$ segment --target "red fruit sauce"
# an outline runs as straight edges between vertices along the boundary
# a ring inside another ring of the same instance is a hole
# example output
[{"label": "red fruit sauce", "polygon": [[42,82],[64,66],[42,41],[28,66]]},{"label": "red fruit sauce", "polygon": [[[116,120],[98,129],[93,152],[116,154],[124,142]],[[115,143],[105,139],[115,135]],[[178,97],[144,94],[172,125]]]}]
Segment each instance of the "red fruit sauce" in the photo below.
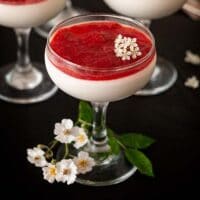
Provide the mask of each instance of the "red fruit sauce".
[{"label": "red fruit sauce", "polygon": [[[151,62],[155,55],[155,51],[147,60],[138,66],[134,68],[128,70],[110,71],[120,67],[122,69],[128,65],[133,64],[144,57],[149,53],[151,49],[153,44],[149,37],[143,32],[138,29],[134,28],[130,26],[125,26],[116,22],[112,21],[101,21],[99,22],[91,22],[83,23],[75,25],[63,27],[59,29],[55,32],[50,40],[50,46],[54,52],[64,59],[71,62],[82,66],[81,70],[76,70],[69,66],[63,65],[58,59],[54,59],[54,56],[49,56],[49,58],[54,65],[59,69],[65,73],[69,75],[73,76],[77,78],[93,80],[106,80],[120,78],[137,72],[145,68]],[[119,33],[127,37],[137,38],[137,42],[141,52],[142,52],[142,56],[137,57],[137,59],[134,59],[123,61],[115,55],[114,50],[114,42]],[[88,69],[84,71],[84,67]],[[100,69],[102,71],[96,71]]]},{"label": "red fruit sauce", "polygon": [[27,4],[31,4],[38,3],[43,1],[47,1],[45,0],[0,0],[0,5],[1,3],[5,4],[20,5]]}]

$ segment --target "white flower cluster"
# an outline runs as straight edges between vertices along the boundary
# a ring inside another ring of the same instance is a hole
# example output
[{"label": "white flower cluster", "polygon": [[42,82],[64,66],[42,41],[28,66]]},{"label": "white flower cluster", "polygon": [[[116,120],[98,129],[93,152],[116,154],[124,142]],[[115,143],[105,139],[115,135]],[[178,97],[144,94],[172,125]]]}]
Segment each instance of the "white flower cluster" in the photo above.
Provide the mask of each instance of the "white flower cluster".
[{"label": "white flower cluster", "polygon": [[193,77],[190,77],[186,80],[184,84],[185,86],[193,89],[197,89],[199,86],[199,81],[196,76],[191,76]]},{"label": "white flower cluster", "polygon": [[[33,164],[37,167],[41,167],[43,172],[44,179],[51,183],[56,182],[54,181],[61,182],[69,184],[67,185],[74,183],[78,174],[84,174],[92,170],[95,165],[95,162],[93,158],[89,156],[88,152],[80,151],[77,156],[72,159],[65,159],[65,158],[58,162],[54,162],[50,163],[46,161],[45,155],[45,151],[38,147],[35,147],[31,149],[27,149],[27,158],[29,162]],[[64,119],[59,123],[55,124],[54,134],[56,135],[55,139],[62,143],[66,144],[74,142],[73,144],[75,148],[79,148],[83,146],[88,142],[88,138],[85,132],[82,128],[78,127],[73,127],[73,121],[69,119]]]},{"label": "white flower cluster", "polygon": [[141,52],[139,47],[137,43],[137,38],[125,37],[123,37],[120,33],[116,38],[114,42],[114,50],[116,57],[120,57],[121,59],[125,61],[125,60],[136,59],[137,57],[142,55],[142,52]]},{"label": "white flower cluster", "polygon": [[200,65],[200,55],[192,53],[192,51],[188,50],[187,49],[186,54],[184,60],[185,62],[190,63],[194,65]]},{"label": "white flower cluster", "polygon": [[62,123],[56,123],[55,125],[54,134],[56,135],[55,139],[61,143],[63,143],[68,144],[73,142],[74,143],[74,147],[78,149],[88,143],[88,137],[84,129],[77,126],[73,126],[73,121],[70,119],[64,119],[60,122]]}]

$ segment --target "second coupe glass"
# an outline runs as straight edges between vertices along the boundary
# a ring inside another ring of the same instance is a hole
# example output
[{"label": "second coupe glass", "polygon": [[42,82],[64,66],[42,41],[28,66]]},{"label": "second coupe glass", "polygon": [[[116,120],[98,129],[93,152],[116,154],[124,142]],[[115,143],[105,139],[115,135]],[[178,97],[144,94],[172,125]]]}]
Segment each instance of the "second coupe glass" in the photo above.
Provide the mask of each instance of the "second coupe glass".
[{"label": "second coupe glass", "polygon": [[[111,8],[119,13],[132,17],[143,20],[148,20],[160,18],[167,16],[175,12],[182,7],[182,5],[187,1],[185,0],[149,0],[122,0],[124,1],[118,0],[104,0],[106,4],[110,6]],[[172,87],[177,79],[177,71],[175,67],[172,63],[165,59],[160,57],[158,57],[157,63],[153,74],[149,83],[141,90],[136,93],[139,95],[154,95],[159,94],[166,91],[171,87]]]},{"label": "second coupe glass", "polygon": [[48,76],[45,69],[44,65],[39,63],[31,63],[29,55],[29,38],[31,27],[37,26],[44,23],[56,15],[64,8],[65,4],[65,0],[28,0],[24,1],[20,0],[0,0],[0,25],[14,28],[17,38],[18,43],[17,58],[17,62],[15,63],[9,64],[0,68],[0,99],[10,102],[23,104],[39,102],[45,100],[50,97],[55,93],[57,89],[51,81]]}]

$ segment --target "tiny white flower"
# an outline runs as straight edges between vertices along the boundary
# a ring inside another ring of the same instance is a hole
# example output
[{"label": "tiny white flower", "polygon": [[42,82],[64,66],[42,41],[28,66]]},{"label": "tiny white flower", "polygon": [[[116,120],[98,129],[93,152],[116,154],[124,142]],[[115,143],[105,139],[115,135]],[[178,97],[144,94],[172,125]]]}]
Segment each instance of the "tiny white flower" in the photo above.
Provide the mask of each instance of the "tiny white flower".
[{"label": "tiny white flower", "polygon": [[191,87],[189,88],[197,89],[199,86],[199,81],[196,76],[193,76],[189,78],[184,82],[186,83],[184,83],[186,87]]},{"label": "tiny white flower", "polygon": [[57,174],[57,170],[56,166],[50,163],[48,163],[47,166],[42,168],[43,174],[44,179],[48,181],[49,183],[53,183],[56,179]]},{"label": "tiny white flower", "polygon": [[143,54],[141,52],[137,52],[136,54],[137,56],[141,56]]},{"label": "tiny white flower", "polygon": [[133,38],[132,41],[134,43],[138,42],[137,41],[137,38]]},{"label": "tiny white flower", "polygon": [[72,143],[70,142],[74,141],[75,137],[71,134],[71,131],[73,127],[73,121],[70,119],[64,119],[60,122],[62,123],[56,123],[55,125],[54,134],[56,135],[55,139],[62,143]]},{"label": "tiny white flower", "polygon": [[77,167],[79,175],[80,174],[84,174],[92,170],[92,169],[95,165],[95,163],[94,159],[90,157],[88,153],[86,152],[81,151],[80,153],[79,151],[78,157],[76,157],[74,158],[74,162]]},{"label": "tiny white flower", "polygon": [[187,50],[186,53],[184,60],[185,62],[190,63],[194,65],[200,65],[200,55],[192,53],[190,50]]},{"label": "tiny white flower", "polygon": [[120,43],[122,39],[122,35],[120,33],[116,38],[115,43],[118,44]]},{"label": "tiny white flower", "polygon": [[37,147],[32,148],[34,149],[27,149],[27,158],[29,162],[33,164],[37,167],[44,167],[47,163],[47,162],[44,155],[45,155],[45,152],[39,148]]},{"label": "tiny white flower", "polygon": [[75,141],[74,146],[77,150],[78,149],[88,143],[88,137],[84,129],[79,127],[73,127],[72,132],[72,134],[75,136],[74,143]]},{"label": "tiny white flower", "polygon": [[73,161],[74,160],[68,159],[64,159],[62,160],[56,164],[57,171],[56,180],[59,182],[63,182],[63,183],[67,182],[68,185],[74,183],[76,179],[77,172],[77,168]]}]

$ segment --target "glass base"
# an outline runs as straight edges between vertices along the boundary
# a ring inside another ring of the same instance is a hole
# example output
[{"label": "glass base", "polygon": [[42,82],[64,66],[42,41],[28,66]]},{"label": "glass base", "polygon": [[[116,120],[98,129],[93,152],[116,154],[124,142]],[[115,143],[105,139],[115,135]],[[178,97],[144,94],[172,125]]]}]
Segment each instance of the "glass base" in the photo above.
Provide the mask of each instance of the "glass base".
[{"label": "glass base", "polygon": [[121,152],[118,156],[113,155],[110,156],[100,164],[98,164],[94,167],[92,171],[83,175],[78,175],[76,182],[84,185],[95,186],[105,186],[117,184],[126,180],[130,177],[136,172],[137,168],[129,163],[126,159],[123,153]]},{"label": "glass base", "polygon": [[0,68],[0,99],[1,99],[8,102],[20,104],[27,104],[39,102],[43,101],[49,98],[56,93],[57,89],[57,88],[50,79],[43,65],[38,63],[34,63],[33,66],[31,64],[27,70],[22,72],[21,73],[20,68],[15,67],[15,64],[11,64]]},{"label": "glass base", "polygon": [[85,14],[87,12],[81,9],[79,9],[69,8],[71,9],[65,8],[59,15],[51,20],[47,22],[47,23],[33,29],[39,34],[39,35],[45,38],[47,38],[49,33],[54,26],[67,19],[81,14]]},{"label": "glass base", "polygon": [[166,60],[166,59],[159,57],[158,58],[155,69],[149,83],[142,89],[135,94],[141,96],[146,96],[157,95],[162,93],[166,91],[173,86],[177,79],[178,75],[177,71],[173,64]]},{"label": "glass base", "polygon": [[[83,150],[84,152],[88,152],[90,156],[94,159],[96,164],[93,168],[91,172],[87,172],[86,174],[79,174],[77,177],[76,182],[84,185],[93,186],[105,186],[117,184],[126,180],[130,177],[136,172],[137,168],[128,162],[123,152],[122,151],[117,155],[109,154],[110,148],[107,144],[100,146],[99,147],[93,144],[93,142],[89,142]],[[65,145],[60,145],[57,150],[56,158],[59,160],[63,159],[63,155],[65,155]],[[78,154],[80,150],[78,150],[70,146],[69,150],[70,154],[72,157],[76,157]]]},{"label": "glass base", "polygon": [[[89,142],[83,149],[83,150],[78,150],[73,147],[70,146],[69,149],[70,155],[72,158],[77,156],[79,152],[80,151],[88,152],[91,158],[92,157],[95,161],[95,165],[92,169],[92,171],[88,172],[85,174],[81,174],[77,175],[76,182],[84,185],[93,186],[105,186],[117,184],[126,180],[130,177],[136,172],[137,168],[128,162],[123,152],[122,151],[117,155],[109,154],[108,151],[110,151],[110,147],[106,144],[98,147],[96,146],[91,142]],[[62,160],[66,152],[65,145],[60,145],[57,150],[56,157],[57,160]]]}]

